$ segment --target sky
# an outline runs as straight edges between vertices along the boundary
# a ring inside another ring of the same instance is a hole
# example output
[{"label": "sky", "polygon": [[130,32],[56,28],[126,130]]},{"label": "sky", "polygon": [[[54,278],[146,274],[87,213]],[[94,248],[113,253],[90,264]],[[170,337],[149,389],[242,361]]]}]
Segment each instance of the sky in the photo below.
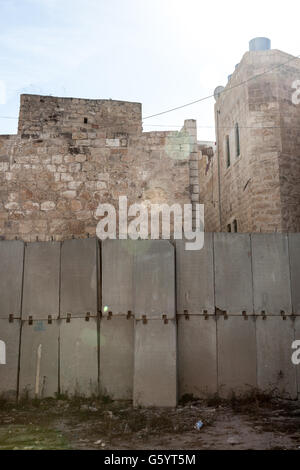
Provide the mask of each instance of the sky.
[{"label": "sky", "polygon": [[[190,102],[212,94],[217,85],[226,85],[227,78],[248,48],[249,40],[260,35],[271,38],[272,47],[296,55],[300,55],[300,2],[289,0],[282,2],[262,0],[241,1],[161,0],[0,0],[0,134],[16,134],[20,94],[25,93],[97,99],[109,99],[142,102],[144,117]],[[197,119],[199,140],[215,140],[214,121],[214,98],[158,117],[144,120],[144,131],[181,128],[185,119]]]}]

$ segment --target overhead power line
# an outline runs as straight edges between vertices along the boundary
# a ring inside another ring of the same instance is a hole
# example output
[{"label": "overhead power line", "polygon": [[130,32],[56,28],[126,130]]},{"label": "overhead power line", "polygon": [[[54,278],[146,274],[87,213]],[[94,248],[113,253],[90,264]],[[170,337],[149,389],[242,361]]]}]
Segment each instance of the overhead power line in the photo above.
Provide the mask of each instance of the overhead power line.
[{"label": "overhead power line", "polygon": [[[278,64],[275,66],[266,71],[259,74],[253,76],[248,79],[243,81],[238,84],[223,90],[220,94],[230,91],[247,83],[250,81],[262,76],[273,71],[274,70],[282,67],[295,60],[300,58],[300,55],[299,55],[289,59],[289,60],[281,64]],[[167,110],[154,114],[144,117],[143,120],[149,119],[150,118],[155,117],[172,112],[192,105],[206,100],[214,97],[214,93],[210,95],[206,96],[188,103]]]},{"label": "overhead power line", "polygon": [[[267,70],[259,74],[254,75],[246,80],[239,83],[223,90],[220,94],[230,91],[243,85],[255,79],[265,75],[273,71],[282,67],[295,60],[300,58],[300,54],[293,57],[288,60],[284,63],[278,64]],[[201,98],[167,110],[154,114],[144,117],[143,120],[149,119],[155,117],[162,115],[181,109],[214,97],[214,94],[212,94]],[[18,117],[0,116],[0,119],[18,119]],[[196,126],[198,127],[209,128],[214,126]],[[112,127],[114,126],[104,126],[101,128]],[[123,125],[123,123],[115,125],[118,126]],[[179,126],[172,126],[175,127],[181,127]]]},{"label": "overhead power line", "polygon": [[[245,126],[239,125],[239,129],[299,129],[300,131],[300,126]],[[150,124],[142,126],[145,127],[165,127],[172,128],[170,127],[176,128],[180,127],[181,128],[183,127],[182,124],[178,125],[171,125],[163,124],[165,125],[159,124]],[[197,126],[198,129],[215,129],[215,126]],[[233,125],[231,126],[218,126],[219,129],[233,129],[237,127]]]},{"label": "overhead power line", "polygon": [[1,119],[18,119],[18,117],[4,116],[0,116]]}]

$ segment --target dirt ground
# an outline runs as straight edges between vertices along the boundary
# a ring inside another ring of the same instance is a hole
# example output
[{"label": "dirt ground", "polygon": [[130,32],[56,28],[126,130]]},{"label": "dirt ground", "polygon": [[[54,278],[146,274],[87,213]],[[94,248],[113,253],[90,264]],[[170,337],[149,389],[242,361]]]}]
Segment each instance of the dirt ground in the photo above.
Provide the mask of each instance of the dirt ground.
[{"label": "dirt ground", "polygon": [[[300,402],[287,401],[260,396],[253,396],[242,399],[233,398],[228,401],[221,401],[215,397],[207,401],[187,400],[175,409],[133,409],[130,403],[101,400],[64,399],[27,402],[14,405],[1,401],[0,406],[0,450],[7,449],[29,450],[50,449],[147,450],[166,449],[170,450],[235,449],[287,449],[300,450]],[[195,429],[195,424],[200,420],[204,423],[200,430]]]}]

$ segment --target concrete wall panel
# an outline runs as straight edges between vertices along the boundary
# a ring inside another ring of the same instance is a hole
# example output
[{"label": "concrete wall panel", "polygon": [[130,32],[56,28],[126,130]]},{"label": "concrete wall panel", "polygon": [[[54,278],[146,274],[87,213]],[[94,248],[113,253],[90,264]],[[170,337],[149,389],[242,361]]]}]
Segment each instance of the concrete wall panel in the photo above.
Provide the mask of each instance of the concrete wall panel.
[{"label": "concrete wall panel", "polygon": [[105,317],[110,312],[117,314],[126,314],[133,311],[133,266],[136,241],[128,240],[106,240],[101,243],[102,251],[102,312]]},{"label": "concrete wall panel", "polygon": [[58,358],[59,336],[59,321],[57,320],[50,324],[45,321],[34,321],[32,325],[29,325],[28,322],[24,322],[22,327],[21,346],[20,371],[19,393],[21,397],[37,398],[53,397],[58,391]]},{"label": "concrete wall panel", "polygon": [[12,400],[16,399],[17,393],[18,364],[19,352],[20,331],[21,321],[16,319],[13,323],[9,323],[8,320],[0,319],[0,339],[1,345],[0,350],[0,396]]},{"label": "concrete wall panel", "polygon": [[70,396],[89,396],[98,395],[98,345],[97,322],[97,318],[92,318],[88,321],[80,318],[74,318],[69,323],[64,320],[61,321],[60,330],[60,386],[61,392]]},{"label": "concrete wall panel", "polygon": [[215,276],[215,299],[216,307],[231,314],[242,314],[243,310],[249,313],[253,313],[253,291],[252,284],[251,253],[250,238],[249,234],[225,233],[214,233],[214,240]]},{"label": "concrete wall panel", "polygon": [[69,313],[76,317],[83,317],[88,312],[96,316],[98,309],[97,284],[97,239],[72,239],[63,242],[61,252],[61,303],[60,310],[62,319]]},{"label": "concrete wall panel", "polygon": [[163,321],[157,320],[149,320],[145,325],[141,320],[137,320],[135,325],[134,388],[133,398],[134,402],[134,406],[142,406],[149,407],[153,406],[164,407],[175,407],[177,403],[177,357],[176,324],[175,320],[171,320],[166,325]]},{"label": "concrete wall panel", "polygon": [[178,316],[178,370],[179,392],[179,398],[186,394],[191,394],[196,397],[205,398],[217,392],[217,355],[216,332],[216,323],[215,319],[211,317],[206,320],[204,316],[198,315],[199,316],[191,315],[188,320],[183,316]]},{"label": "concrete wall panel", "polygon": [[204,245],[202,249],[197,251],[189,251],[185,250],[185,240],[176,240],[176,278],[177,300],[177,313],[182,314],[186,311],[190,314],[200,314],[205,310],[211,314],[215,312],[214,291],[213,253],[213,239],[211,233],[204,233]]},{"label": "concrete wall panel", "polygon": [[227,318],[221,317],[217,320],[218,367],[218,382],[219,394],[222,396],[229,396],[233,391],[238,395],[246,392],[257,386],[256,367],[256,349],[255,322],[253,317],[249,317],[246,321],[243,316],[236,316],[232,315]]},{"label": "concrete wall panel", "polygon": [[0,318],[4,318],[8,319],[10,314],[14,314],[16,318],[21,318],[21,301],[22,291],[23,269],[24,243],[20,241],[0,241]]},{"label": "concrete wall panel", "polygon": [[22,318],[27,319],[29,315],[36,319],[47,319],[49,315],[57,319],[59,315],[59,281],[60,273],[60,243],[54,242],[36,242],[26,244],[25,251],[24,278],[23,301],[23,311]]},{"label": "concrete wall panel", "polygon": [[300,233],[288,233],[289,249],[290,270],[291,278],[291,287],[292,305],[294,314],[300,315]]},{"label": "concrete wall panel", "polygon": [[260,316],[257,320],[257,359],[258,381],[258,387],[263,390],[272,391],[276,394],[288,398],[297,398],[296,372],[296,368],[291,362],[292,351],[291,347],[294,340],[295,333],[294,328],[294,324],[291,318],[284,320],[280,317],[270,316],[263,320]]},{"label": "concrete wall panel", "polygon": [[289,261],[288,244],[287,234],[273,233],[267,234],[251,234],[252,246],[253,282],[254,288],[254,306],[255,312],[259,314],[263,311],[272,315],[279,315],[281,310],[287,313],[292,313]]},{"label": "concrete wall panel", "polygon": [[[295,321],[295,340],[300,341],[300,317],[297,317]],[[298,395],[298,399],[300,399],[300,364],[298,364],[294,367],[296,367],[297,388]],[[300,357],[300,353],[298,353],[297,355],[298,361]],[[295,349],[292,349],[292,353],[296,351]],[[299,347],[296,349],[299,350]]]},{"label": "concrete wall panel", "polygon": [[110,320],[106,318],[102,318],[100,324],[100,390],[101,394],[109,396],[114,399],[128,400],[132,400],[133,394],[133,379],[134,357],[134,322],[133,318],[128,319],[124,316],[120,317],[112,317]]},{"label": "concrete wall panel", "polygon": [[140,318],[144,315],[150,318],[162,318],[163,314],[170,318],[175,318],[175,254],[173,245],[168,240],[156,240],[150,241],[137,241],[135,247],[134,272],[133,282],[134,292],[134,312],[136,318]]}]

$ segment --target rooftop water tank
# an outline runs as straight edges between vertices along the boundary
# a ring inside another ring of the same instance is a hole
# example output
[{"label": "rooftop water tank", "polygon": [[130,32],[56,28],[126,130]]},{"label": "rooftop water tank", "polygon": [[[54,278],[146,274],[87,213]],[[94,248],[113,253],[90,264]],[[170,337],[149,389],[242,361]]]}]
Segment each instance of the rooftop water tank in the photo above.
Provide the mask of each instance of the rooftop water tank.
[{"label": "rooftop water tank", "polygon": [[265,37],[259,37],[252,39],[249,43],[249,51],[263,51],[270,50],[271,48],[271,40]]}]

